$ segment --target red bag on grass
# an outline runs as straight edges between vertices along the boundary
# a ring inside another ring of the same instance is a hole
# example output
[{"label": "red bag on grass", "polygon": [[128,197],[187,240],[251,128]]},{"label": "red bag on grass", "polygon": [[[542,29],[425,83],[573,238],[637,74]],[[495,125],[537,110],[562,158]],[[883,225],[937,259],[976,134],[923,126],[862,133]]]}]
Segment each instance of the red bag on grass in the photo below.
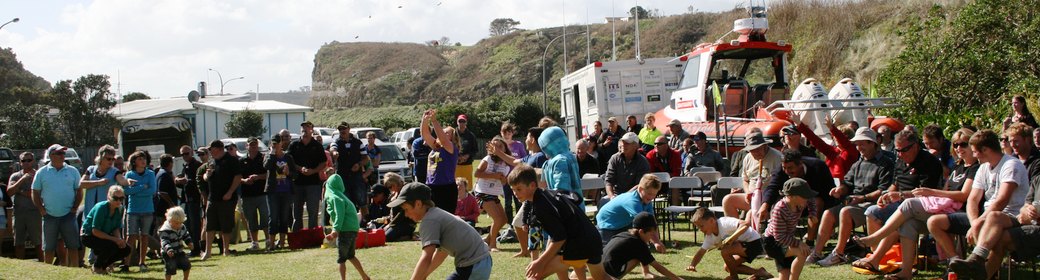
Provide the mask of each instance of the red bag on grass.
[{"label": "red bag on grass", "polygon": [[289,249],[299,249],[319,247],[322,243],[325,235],[323,227],[320,226],[291,232],[288,235]]},{"label": "red bag on grass", "polygon": [[359,230],[357,238],[355,243],[357,249],[384,246],[386,242],[386,235],[384,229],[375,229],[373,230]]}]

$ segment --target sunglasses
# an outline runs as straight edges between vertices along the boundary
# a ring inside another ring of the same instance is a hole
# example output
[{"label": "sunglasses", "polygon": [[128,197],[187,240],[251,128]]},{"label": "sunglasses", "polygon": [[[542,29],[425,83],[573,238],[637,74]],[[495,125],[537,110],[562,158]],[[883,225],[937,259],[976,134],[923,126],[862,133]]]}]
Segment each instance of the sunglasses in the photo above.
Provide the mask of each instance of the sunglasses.
[{"label": "sunglasses", "polygon": [[909,151],[913,148],[913,146],[915,145],[911,144],[909,145],[908,145],[903,148],[895,148],[896,152],[901,153],[905,153]]},{"label": "sunglasses", "polygon": [[107,161],[114,161],[115,159],[115,157],[104,157],[103,159]]},{"label": "sunglasses", "polygon": [[660,146],[669,144],[665,142],[658,142],[654,144],[658,146]]},{"label": "sunglasses", "polygon": [[182,156],[190,156],[194,153],[188,152],[184,153],[179,154]]},{"label": "sunglasses", "polygon": [[964,148],[968,147],[968,143],[966,142],[957,142],[959,143],[954,143],[951,145],[955,148]]},{"label": "sunglasses", "polygon": [[25,163],[33,162],[35,160],[33,159],[23,159],[21,160],[20,161],[20,162]]},{"label": "sunglasses", "polygon": [[124,196],[113,196],[112,199],[114,201],[121,202],[119,201],[124,201],[126,197]]}]

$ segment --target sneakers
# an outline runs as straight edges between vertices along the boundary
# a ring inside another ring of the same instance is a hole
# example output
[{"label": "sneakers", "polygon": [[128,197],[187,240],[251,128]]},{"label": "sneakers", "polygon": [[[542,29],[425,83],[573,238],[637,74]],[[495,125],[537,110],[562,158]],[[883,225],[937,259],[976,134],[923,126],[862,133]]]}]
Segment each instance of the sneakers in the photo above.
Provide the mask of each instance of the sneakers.
[{"label": "sneakers", "polygon": [[824,256],[818,253],[814,252],[807,258],[807,263],[816,263],[819,261],[824,258]]},{"label": "sneakers", "polygon": [[836,265],[840,264],[844,264],[847,260],[844,256],[834,253],[836,252],[831,252],[827,257],[817,262],[817,264],[823,267],[827,267]]},{"label": "sneakers", "polygon": [[259,250],[259,246],[257,242],[252,242],[250,247],[246,249],[248,250],[246,251],[252,251]]},{"label": "sneakers", "polygon": [[142,264],[138,266],[140,267],[139,268],[140,272],[146,272],[148,271],[148,267],[146,265]]}]

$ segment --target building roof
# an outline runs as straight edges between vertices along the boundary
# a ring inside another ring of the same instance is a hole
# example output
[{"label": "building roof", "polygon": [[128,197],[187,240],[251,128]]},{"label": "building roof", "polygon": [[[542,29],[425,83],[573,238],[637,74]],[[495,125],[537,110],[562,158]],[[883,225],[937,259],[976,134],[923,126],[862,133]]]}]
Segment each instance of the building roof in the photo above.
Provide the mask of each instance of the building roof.
[{"label": "building roof", "polygon": [[182,111],[191,110],[195,110],[191,103],[187,98],[174,98],[172,99],[160,99],[138,100],[119,104],[112,108],[110,111],[116,118],[123,121],[171,116],[181,116]]},{"label": "building roof", "polygon": [[269,113],[302,112],[307,112],[312,111],[312,107],[296,105],[272,100],[259,100],[261,101],[239,102],[235,101],[221,102],[210,102],[196,103],[197,108],[231,113],[247,110]]}]

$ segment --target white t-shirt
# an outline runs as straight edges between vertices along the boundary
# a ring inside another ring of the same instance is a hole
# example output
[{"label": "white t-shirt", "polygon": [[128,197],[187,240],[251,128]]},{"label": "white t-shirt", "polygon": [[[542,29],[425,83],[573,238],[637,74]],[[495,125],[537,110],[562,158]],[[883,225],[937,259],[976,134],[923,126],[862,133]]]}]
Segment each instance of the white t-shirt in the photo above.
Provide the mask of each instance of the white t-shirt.
[{"label": "white t-shirt", "polygon": [[[496,179],[476,178],[475,191],[479,193],[498,196],[504,195],[503,187],[505,183]],[[486,156],[481,160],[488,165],[484,172],[493,173],[498,173],[507,176],[510,170],[510,167],[503,159],[496,163],[491,159],[491,156]]]},{"label": "white t-shirt", "polygon": [[1029,184],[1028,173],[1024,165],[1020,160],[1009,155],[1004,155],[995,168],[991,167],[989,163],[982,163],[974,179],[973,185],[973,189],[982,189],[985,193],[984,212],[995,201],[998,194],[1001,183],[1009,182],[1016,183],[1017,187],[1011,195],[1008,205],[1003,210],[1003,212],[1012,215],[1017,215],[1024,204],[1027,195],[1031,188]]},{"label": "white t-shirt", "polygon": [[[721,242],[726,238],[733,234],[740,227],[740,220],[730,217],[721,217],[716,219],[718,227],[719,235],[706,235],[701,248],[706,250],[714,247],[717,243]],[[750,242],[761,238],[760,234],[756,231],[750,228],[736,239],[740,242]]]}]

